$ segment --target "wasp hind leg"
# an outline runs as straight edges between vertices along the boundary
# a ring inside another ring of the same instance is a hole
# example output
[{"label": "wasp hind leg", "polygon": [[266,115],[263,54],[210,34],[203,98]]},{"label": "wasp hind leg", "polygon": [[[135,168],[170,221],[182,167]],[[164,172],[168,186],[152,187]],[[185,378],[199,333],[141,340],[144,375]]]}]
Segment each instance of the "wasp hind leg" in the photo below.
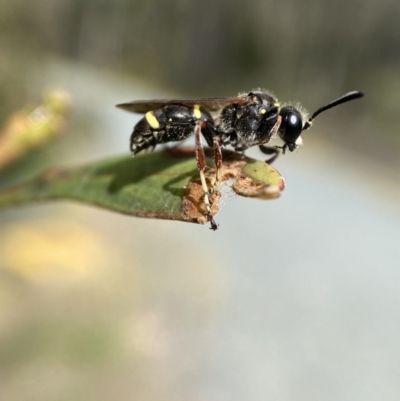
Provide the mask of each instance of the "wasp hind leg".
[{"label": "wasp hind leg", "polygon": [[216,175],[215,180],[212,186],[209,190],[210,194],[214,193],[217,189],[219,185],[221,176],[222,162],[221,140],[220,136],[216,133],[215,128],[207,122],[203,121],[200,121],[196,124],[200,124],[201,132],[205,139],[209,147],[213,148],[214,156],[214,161],[216,168]]},{"label": "wasp hind leg", "polygon": [[214,160],[216,168],[216,176],[215,180],[211,189],[211,193],[212,192],[216,191],[219,185],[221,176],[222,162],[222,158],[221,145],[220,147],[221,140],[219,136],[215,136],[214,135],[213,140]]},{"label": "wasp hind leg", "polygon": [[215,230],[219,227],[214,220],[212,215],[210,198],[209,196],[210,192],[206,182],[205,171],[206,164],[204,150],[201,141],[201,121],[197,121],[195,127],[195,149],[197,165],[199,170],[200,177],[203,191],[203,198],[206,209],[208,221],[210,222],[210,229]]}]

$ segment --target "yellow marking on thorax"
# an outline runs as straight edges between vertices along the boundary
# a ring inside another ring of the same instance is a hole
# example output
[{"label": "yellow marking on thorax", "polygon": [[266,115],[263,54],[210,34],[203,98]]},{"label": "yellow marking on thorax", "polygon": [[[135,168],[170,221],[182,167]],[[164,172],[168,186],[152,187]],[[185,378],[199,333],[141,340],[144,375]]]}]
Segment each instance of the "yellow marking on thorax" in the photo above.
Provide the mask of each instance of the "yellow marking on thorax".
[{"label": "yellow marking on thorax", "polygon": [[145,116],[146,120],[150,126],[154,129],[156,129],[160,127],[160,125],[157,119],[154,115],[153,111],[150,111],[145,114]]},{"label": "yellow marking on thorax", "polygon": [[193,108],[193,113],[195,118],[200,119],[201,117],[200,105],[194,105]]}]

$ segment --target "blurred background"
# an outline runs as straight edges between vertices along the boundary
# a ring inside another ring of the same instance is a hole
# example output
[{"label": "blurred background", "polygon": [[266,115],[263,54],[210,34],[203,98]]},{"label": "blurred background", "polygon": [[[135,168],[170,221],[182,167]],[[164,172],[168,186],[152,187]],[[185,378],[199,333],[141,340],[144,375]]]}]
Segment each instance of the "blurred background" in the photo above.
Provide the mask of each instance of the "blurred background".
[{"label": "blurred background", "polygon": [[[280,199],[266,202],[241,198],[227,199],[217,218],[220,228],[215,234],[205,226],[132,218],[85,206],[63,202],[12,209],[0,212],[0,400],[6,400],[228,400],[398,400],[400,396],[400,218],[398,173],[400,166],[400,3],[394,0],[365,2],[336,0],[243,1],[57,0],[0,0],[0,121],[4,127],[15,111],[41,101],[42,94],[49,89],[65,90],[71,98],[63,135],[0,173],[1,185],[31,177],[49,166],[81,164],[108,156],[129,153],[128,139],[138,116],[113,108],[116,103],[146,98],[227,96],[261,87],[273,91],[280,101],[300,102],[310,112],[350,90],[364,90],[368,96],[322,114],[303,138],[306,145],[297,152],[279,158],[275,164],[288,185]],[[249,150],[250,157],[264,158],[257,150]]]}]

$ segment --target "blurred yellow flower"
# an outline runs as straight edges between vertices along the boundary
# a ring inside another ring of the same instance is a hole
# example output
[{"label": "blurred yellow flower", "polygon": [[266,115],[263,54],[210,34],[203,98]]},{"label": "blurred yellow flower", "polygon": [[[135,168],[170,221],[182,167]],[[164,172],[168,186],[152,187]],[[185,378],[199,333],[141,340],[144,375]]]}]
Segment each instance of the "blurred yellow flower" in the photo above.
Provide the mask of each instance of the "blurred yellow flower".
[{"label": "blurred yellow flower", "polygon": [[30,105],[25,106],[23,109],[16,112],[11,115],[0,130],[0,169],[20,158],[31,150],[43,146],[48,142],[62,133],[66,126],[65,115],[69,108],[70,104],[70,97],[66,92],[59,90],[47,91],[43,96],[43,103],[35,107]]},{"label": "blurred yellow flower", "polygon": [[96,270],[103,268],[112,263],[112,256],[113,252],[108,243],[97,233],[88,227],[69,221],[57,219],[41,222],[11,225],[3,228],[0,240],[1,267],[6,268],[26,278],[39,281],[54,280],[72,280],[81,279],[91,275]]}]

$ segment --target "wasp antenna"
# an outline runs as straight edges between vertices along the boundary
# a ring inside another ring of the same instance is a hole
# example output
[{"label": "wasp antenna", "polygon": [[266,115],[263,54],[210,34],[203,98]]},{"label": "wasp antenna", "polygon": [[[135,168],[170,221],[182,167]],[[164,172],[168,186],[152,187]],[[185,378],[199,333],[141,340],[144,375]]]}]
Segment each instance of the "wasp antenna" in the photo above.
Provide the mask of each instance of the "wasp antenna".
[{"label": "wasp antenna", "polygon": [[313,119],[314,120],[316,116],[325,111],[341,104],[364,96],[364,93],[360,91],[352,91],[331,102],[326,105],[321,107],[313,113],[311,117],[308,119],[303,128],[303,130],[304,130],[308,129],[312,124]]}]

